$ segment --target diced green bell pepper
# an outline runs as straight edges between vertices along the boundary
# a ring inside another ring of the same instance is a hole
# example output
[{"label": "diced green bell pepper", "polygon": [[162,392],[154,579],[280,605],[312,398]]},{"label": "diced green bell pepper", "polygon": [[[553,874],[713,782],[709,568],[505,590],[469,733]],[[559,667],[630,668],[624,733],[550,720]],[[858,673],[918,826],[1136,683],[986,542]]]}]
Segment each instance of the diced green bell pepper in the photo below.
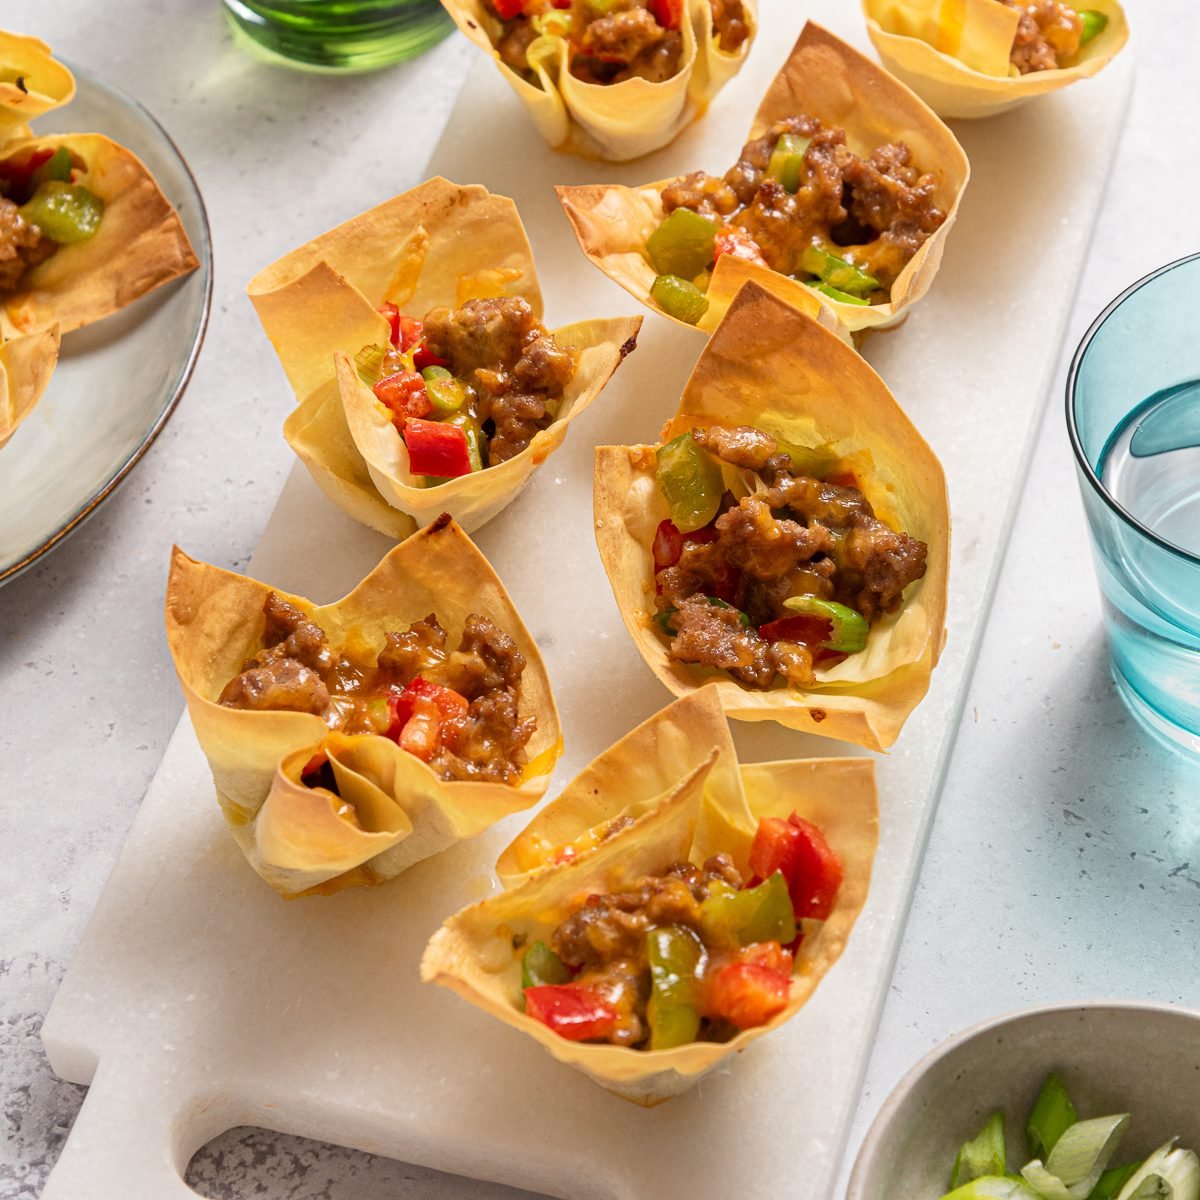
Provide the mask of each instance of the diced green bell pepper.
[{"label": "diced green bell pepper", "polygon": [[441,366],[430,366],[422,370],[421,374],[424,381],[426,394],[437,416],[442,417],[460,410],[466,399],[466,392],[462,383],[454,377],[450,371]]},{"label": "diced green bell pepper", "polygon": [[1143,1163],[1139,1161],[1119,1167],[1111,1168],[1102,1173],[1095,1187],[1086,1200],[1116,1200],[1125,1185],[1141,1167]]},{"label": "diced green bell pepper", "polygon": [[696,324],[708,309],[708,300],[696,285],[685,279],[672,275],[658,275],[651,288],[651,297],[667,315],[688,324]]},{"label": "diced green bell pepper", "polygon": [[1050,1072],[1045,1079],[1028,1120],[1026,1130],[1030,1148],[1035,1157],[1046,1160],[1064,1132],[1078,1121],[1078,1115],[1060,1079],[1054,1072]]},{"label": "diced green bell pepper", "polygon": [[839,653],[852,654],[865,649],[870,627],[868,621],[854,609],[838,603],[805,595],[792,597],[783,601],[783,606],[796,613],[813,616],[830,621],[832,628],[831,636],[821,644],[826,649]]},{"label": "diced green bell pepper", "polygon": [[673,606],[664,610],[657,612],[653,618],[663,632],[669,637],[675,636],[676,631],[670,626],[670,620],[679,610]]},{"label": "diced green bell pepper", "polygon": [[366,720],[373,730],[380,733],[386,732],[392,722],[387,700],[381,697],[376,697],[368,702],[365,708]]},{"label": "diced green bell pepper", "polygon": [[65,146],[60,146],[48,160],[35,169],[31,177],[31,182],[35,187],[45,181],[52,180],[63,182],[70,182],[72,167],[72,160],[70,152]]},{"label": "diced green bell pepper", "polygon": [[819,281],[804,281],[806,286],[838,302],[860,306],[870,306],[870,300],[848,294]]},{"label": "diced green bell pepper", "polygon": [[809,245],[801,256],[801,267],[819,278],[822,282],[837,291],[853,296],[862,297],[879,288],[880,284],[876,278],[850,262],[815,245]]},{"label": "diced green bell pepper", "polygon": [[976,1138],[964,1144],[960,1149],[953,1167],[950,1184],[952,1190],[984,1176],[1003,1176],[1006,1171],[1005,1113],[998,1111],[991,1115]]},{"label": "diced green bell pepper", "polygon": [[1107,26],[1109,19],[1105,13],[1095,10],[1080,10],[1078,14],[1082,22],[1082,31],[1080,41],[1080,47],[1086,45],[1102,32]]},{"label": "diced green bell pepper", "polygon": [[746,946],[756,942],[775,941],[785,945],[790,944],[796,937],[794,908],[783,872],[777,871],[755,888],[738,890],[718,880],[710,884],[708,894],[701,904],[701,922],[706,939],[716,942]]},{"label": "diced green bell pepper", "polygon": [[570,973],[558,955],[543,942],[538,941],[531,944],[522,959],[521,970],[521,989],[546,985],[558,985],[570,982]]},{"label": "diced green bell pepper", "polygon": [[703,950],[698,936],[686,927],[672,925],[654,928],[647,932],[647,952],[651,974],[651,996],[646,1010],[650,1028],[650,1050],[664,1049],[694,1042],[699,1030],[700,1015],[697,1003],[697,974]]},{"label": "diced green bell pepper", "polygon": [[693,279],[704,271],[714,260],[714,239],[720,228],[716,222],[686,208],[678,208],[669,215],[647,239],[646,250],[650,262],[659,276],[676,276],[683,280]]},{"label": "diced green bell pepper", "polygon": [[771,434],[776,443],[779,452],[787,455],[791,461],[791,473],[820,479],[833,472],[841,457],[827,444],[815,447],[802,446],[788,441],[775,434]]},{"label": "diced green bell pepper", "polygon": [[719,464],[693,440],[690,432],[685,432],[656,450],[656,482],[668,505],[670,518],[679,531],[685,534],[705,526],[716,516],[724,490],[724,481]]},{"label": "diced green bell pepper", "polygon": [[20,209],[21,215],[28,221],[37,225],[46,237],[59,244],[75,244],[91,238],[98,231],[104,211],[104,201],[86,188],[56,180],[47,180],[39,185],[32,197]]},{"label": "diced green bell pepper", "polygon": [[787,192],[795,194],[799,189],[804,167],[805,155],[811,139],[799,135],[786,133],[780,136],[770,158],[767,169],[767,176],[781,184]]},{"label": "diced green bell pepper", "polygon": [[602,16],[607,15],[616,11],[624,5],[624,0],[586,0],[586,7],[592,12],[598,16]]}]

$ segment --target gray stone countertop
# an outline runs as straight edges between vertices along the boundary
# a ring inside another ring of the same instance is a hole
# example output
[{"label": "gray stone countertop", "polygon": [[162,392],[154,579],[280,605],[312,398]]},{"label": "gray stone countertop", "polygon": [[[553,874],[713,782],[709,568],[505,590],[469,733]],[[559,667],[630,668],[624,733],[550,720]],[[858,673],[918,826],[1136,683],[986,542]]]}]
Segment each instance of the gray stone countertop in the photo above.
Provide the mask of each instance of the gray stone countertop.
[{"label": "gray stone countertop", "polygon": [[[160,630],[168,546],[238,569],[248,561],[293,458],[278,432],[289,402],[274,360],[265,354],[242,287],[258,267],[348,215],[418,182],[475,51],[457,35],[409,66],[339,81],[261,65],[234,49],[216,0],[7,0],[2,24],[38,36],[138,97],[165,124],[193,168],[210,209],[217,276],[208,344],[180,408],[132,476],[73,538],[0,592],[0,776],[6,819],[0,846],[0,1093],[3,1097],[0,1198],[37,1196],[85,1092],[52,1076],[37,1030],[183,706]],[[1097,596],[1061,413],[1063,358],[1007,557],[850,1141],[853,1150],[894,1082],[924,1051],[968,1023],[1028,1003],[1102,996],[1138,997],[1200,1006],[1195,966],[1200,915],[1200,769],[1153,745],[1124,711],[1107,678]],[[1069,347],[1114,294],[1152,268],[1200,248],[1194,211],[1200,191],[1200,11],[1192,0],[1127,0],[1141,66],[1137,88],[1070,326]],[[518,1193],[264,1131],[231,1131],[193,1159],[188,1181],[209,1197],[472,1200]],[[1032,263],[1030,286],[1054,286]]]}]

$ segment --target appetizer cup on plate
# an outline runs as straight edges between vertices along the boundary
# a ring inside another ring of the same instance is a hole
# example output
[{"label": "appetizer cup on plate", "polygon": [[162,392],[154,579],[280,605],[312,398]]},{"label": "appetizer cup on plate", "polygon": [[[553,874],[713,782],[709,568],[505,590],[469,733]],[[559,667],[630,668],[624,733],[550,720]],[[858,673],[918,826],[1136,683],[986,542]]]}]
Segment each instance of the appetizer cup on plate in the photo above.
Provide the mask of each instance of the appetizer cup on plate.
[{"label": "appetizer cup on plate", "polygon": [[944,640],[950,517],[944,475],[938,460],[878,377],[856,352],[812,319],[750,283],[739,294],[702,354],[659,446],[598,446],[595,467],[595,522],[599,551],[624,622],[653,673],[678,696],[712,688],[730,717],[768,721],[880,750],[890,746],[925,693]]},{"label": "appetizer cup on plate", "polygon": [[35,333],[57,325],[63,334],[107,317],[153,289],[199,266],[179,217],[142,162],[130,151],[100,134],[57,134],[11,141],[0,150],[0,203],[13,253],[0,263],[0,336]]},{"label": "appetizer cup on plate", "polygon": [[58,326],[40,332],[0,341],[0,449],[8,441],[39,400],[56,366],[60,340]]},{"label": "appetizer cup on plate", "polygon": [[1130,33],[1119,0],[1081,0],[1077,5],[1051,0],[1034,5],[1011,0],[862,0],[869,34],[885,66],[945,118],[976,118],[994,115],[1098,73],[1124,46]]},{"label": "appetizer cup on plate", "polygon": [[66,66],[54,58],[50,47],[36,38],[0,30],[0,145],[10,138],[27,134],[26,123],[34,118],[69,102],[75,94],[75,80]]},{"label": "appetizer cup on plate", "polygon": [[445,516],[398,546],[344,599],[322,607],[174,552],[165,603],[168,641],[198,739],[208,759],[222,810],[247,860],[276,891],[287,897],[384,881],[513,812],[528,808],[542,795],[562,746],[558,716],[541,656],[497,576],[460,528]]},{"label": "appetizer cup on plate", "polygon": [[674,702],[595,760],[505,853],[498,865],[512,887],[451,917],[430,941],[421,965],[423,979],[441,984],[539,1042],[556,1057],[625,1099],[649,1106],[677,1095],[799,1011],[842,952],[866,899],[877,839],[877,807],[872,762],[862,758],[739,765],[719,706],[709,692]]},{"label": "appetizer cup on plate", "polygon": [[700,171],[636,188],[608,185],[561,187],[557,192],[585,254],[603,271],[648,307],[711,333],[743,282],[752,280],[814,316],[824,307],[849,332],[891,324],[926,293],[936,272],[969,175],[968,159],[950,131],[927,106],[878,66],[811,21],[762,100],[739,162],[722,177]]},{"label": "appetizer cup on plate", "polygon": [[256,275],[247,289],[300,403],[284,425],[285,436],[329,498],[358,520],[397,539],[446,510],[468,530],[477,528],[507,505],[565,437],[569,423],[591,403],[635,344],[641,318],[596,319],[548,330],[541,324],[542,302],[531,250],[514,203],[479,186],[461,187],[437,177],[308,242]]},{"label": "appetizer cup on plate", "polygon": [[442,0],[463,33],[494,58],[505,79],[528,108],[541,136],[553,147],[614,161],[631,160],[665,146],[709,103],[744,62],[756,29],[755,0],[512,0]]}]

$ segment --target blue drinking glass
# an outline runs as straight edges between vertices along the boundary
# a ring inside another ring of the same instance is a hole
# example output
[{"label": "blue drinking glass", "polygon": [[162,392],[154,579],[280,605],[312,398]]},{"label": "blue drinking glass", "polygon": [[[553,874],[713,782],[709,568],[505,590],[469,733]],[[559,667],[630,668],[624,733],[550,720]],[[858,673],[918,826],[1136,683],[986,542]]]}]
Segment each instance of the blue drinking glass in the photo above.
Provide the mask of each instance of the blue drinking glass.
[{"label": "blue drinking glass", "polygon": [[1199,253],[1169,265],[1139,281],[1116,299],[1092,325],[1076,352],[1067,381],[1067,419],[1100,582],[1114,681],[1127,706],[1160,740],[1200,756],[1200,324],[1196,316],[1196,297],[1200,295]]}]

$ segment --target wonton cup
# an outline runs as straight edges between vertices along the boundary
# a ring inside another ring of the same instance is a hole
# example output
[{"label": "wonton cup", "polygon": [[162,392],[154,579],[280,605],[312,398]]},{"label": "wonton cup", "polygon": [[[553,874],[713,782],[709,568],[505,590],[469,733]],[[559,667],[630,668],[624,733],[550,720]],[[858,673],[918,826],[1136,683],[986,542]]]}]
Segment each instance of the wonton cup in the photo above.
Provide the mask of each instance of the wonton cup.
[{"label": "wonton cup", "polygon": [[[801,113],[845,129],[850,150],[865,157],[881,144],[900,139],[910,147],[916,167],[938,177],[937,204],[947,213],[945,222],[922,244],[894,282],[888,303],[863,306],[837,301],[764,266],[725,255],[717,262],[707,294],[709,306],[695,327],[707,332],[714,330],[743,283],[753,281],[800,310],[815,316],[825,307],[850,332],[891,324],[927,292],[938,267],[970,173],[967,157],[954,136],[933,111],[904,86],[844,42],[810,20],[762,101],[746,140],[760,138],[775,121]],[[597,267],[648,307],[663,312],[649,294],[656,274],[645,253],[646,241],[664,218],[661,194],[671,180],[661,180],[636,189],[612,185],[586,185],[556,189],[584,253]]]},{"label": "wonton cup", "polygon": [[[547,674],[535,643],[487,561],[453,521],[440,519],[392,550],[350,594],[331,605],[317,606],[302,598],[279,593],[323,627],[333,646],[353,645],[364,653],[379,651],[386,631],[404,630],[433,611],[456,646],[467,614],[482,613],[514,639],[527,664],[520,685],[520,716],[535,716],[538,726],[527,746],[529,761],[519,785],[441,780],[428,765],[383,736],[331,733],[319,717],[308,713],[236,710],[217,703],[222,690],[260,646],[268,585],[193,560],[175,548],[167,590],[166,619],[168,642],[198,739],[208,759],[223,812],[248,862],[284,897],[381,882],[458,841],[477,834],[508,814],[528,808],[543,794],[563,741]],[[341,795],[300,784],[302,769],[318,751],[328,755]],[[352,805],[360,828],[336,815],[340,803]]]},{"label": "wonton cup", "polygon": [[944,118],[979,118],[998,114],[1099,72],[1123,47],[1130,36],[1124,12],[1118,0],[1081,0],[1081,6],[1107,15],[1107,27],[1080,50],[1071,66],[1021,75],[1009,63],[1020,12],[994,0],[862,0],[869,35],[885,66]]},{"label": "wonton cup", "polygon": [[698,115],[742,66],[757,30],[755,0],[743,0],[750,34],[736,52],[722,52],[713,36],[711,0],[684,0],[688,18],[682,24],[683,48],[679,72],[660,84],[637,78],[613,84],[594,84],[578,79],[569,71],[569,47],[563,38],[540,36],[529,46],[528,57],[540,84],[530,83],[502,61],[494,43],[502,26],[486,0],[441,0],[463,34],[492,56],[510,87],[526,105],[542,137],[552,147],[617,162],[641,157],[668,144]]},{"label": "wonton cup", "polygon": [[23,135],[28,121],[69,102],[75,94],[75,79],[65,65],[53,58],[50,47],[36,38],[0,30],[0,146],[9,138]]},{"label": "wonton cup", "polygon": [[[704,695],[672,703],[599,757],[507,850],[498,867],[525,866],[513,888],[451,916],[429,943],[421,964],[422,979],[449,987],[470,1002],[534,1038],[560,1061],[570,1064],[621,1097],[649,1107],[684,1092],[717,1066],[796,1015],[840,956],[867,896],[879,829],[873,763],[863,758],[792,761],[739,766],[719,706]],[[699,1042],[657,1051],[567,1041],[519,1009],[521,963],[513,948],[513,939],[542,940],[590,894],[617,891],[682,859],[698,864],[721,850],[749,877],[748,855],[759,817],[786,817],[794,812],[817,825],[844,864],[845,877],[828,921],[806,924],[786,1009],[765,1025],[741,1032],[727,1043]],[[564,862],[538,863],[552,857],[555,839],[572,840],[619,815],[634,816],[633,823]]]},{"label": "wonton cup", "polygon": [[408,469],[407,450],[388,413],[357,375],[352,357],[365,345],[388,342],[388,323],[375,309],[387,300],[418,319],[437,305],[457,307],[474,298],[522,296],[541,320],[542,301],[529,242],[513,201],[478,186],[461,187],[439,177],[368,211],[291,252],[256,275],[246,288],[300,403],[284,425],[285,437],[329,497],[356,519],[388,535],[401,538],[442,511],[449,512],[469,531],[479,527],[514,499],[535,470],[564,440],[569,422],[592,402],[635,343],[641,318],[597,319],[551,330],[559,344],[579,350],[575,371],[564,393],[559,417],[513,459],[430,488],[420,487]]},{"label": "wonton cup", "polygon": [[0,153],[0,162],[46,148],[67,147],[84,165],[73,178],[105,201],[104,214],[96,234],[84,241],[59,247],[53,256],[24,275],[17,290],[0,297],[0,335],[38,332],[57,324],[63,334],[105,318],[155,288],[199,266],[181,220],[143,163],[128,149],[99,134],[58,134],[7,143]]},{"label": "wonton cup", "polygon": [[928,544],[926,575],[906,588],[901,608],[873,623],[866,648],[829,668],[816,668],[817,683],[810,691],[784,684],[765,690],[749,688],[723,672],[670,661],[667,643],[655,623],[652,545],[656,527],[670,512],[655,482],[654,446],[598,446],[594,494],[597,544],[621,615],[640,652],[657,677],[677,696],[712,687],[728,715],[742,720],[774,720],[785,726],[881,750],[891,745],[926,691],[944,641],[950,528],[945,478],[940,463],[880,379],[855,351],[812,320],[750,283],[736,299],[701,356],[683,394],[679,411],[663,431],[664,442],[695,426],[748,424],[779,435],[794,445],[823,448],[851,466],[878,518]]},{"label": "wonton cup", "polygon": [[46,330],[0,342],[0,449],[9,440],[40,399],[56,366],[60,339],[58,326]]}]

